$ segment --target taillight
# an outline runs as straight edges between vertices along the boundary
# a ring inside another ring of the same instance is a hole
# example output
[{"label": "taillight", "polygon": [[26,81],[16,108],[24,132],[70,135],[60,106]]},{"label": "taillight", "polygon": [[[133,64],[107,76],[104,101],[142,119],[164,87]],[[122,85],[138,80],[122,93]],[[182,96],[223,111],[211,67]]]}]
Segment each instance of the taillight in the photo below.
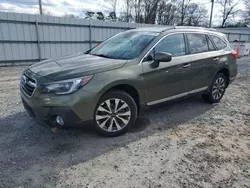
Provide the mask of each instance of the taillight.
[{"label": "taillight", "polygon": [[232,54],[235,59],[239,58],[238,57],[238,48],[237,46],[237,51],[232,50]]}]

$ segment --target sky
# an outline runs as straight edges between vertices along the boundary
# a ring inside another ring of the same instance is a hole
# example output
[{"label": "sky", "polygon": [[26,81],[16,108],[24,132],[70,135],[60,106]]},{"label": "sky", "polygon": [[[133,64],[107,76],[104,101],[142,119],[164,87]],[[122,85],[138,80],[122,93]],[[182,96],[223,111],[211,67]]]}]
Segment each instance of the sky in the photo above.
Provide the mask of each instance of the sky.
[{"label": "sky", "polygon": [[[106,13],[107,13],[110,8],[111,10],[111,6],[108,2],[108,0],[42,0],[43,8],[45,11],[50,12],[54,15],[57,16],[62,16],[66,14],[73,14],[82,17],[84,17],[84,12],[89,11],[93,11],[95,12],[100,11]],[[0,0],[0,11],[9,12],[27,13],[34,14],[38,14],[39,12],[38,4],[38,0]],[[213,21],[214,24],[219,24],[221,21],[221,15],[220,13],[218,4],[215,4],[214,8]],[[209,14],[210,14],[211,6],[211,0],[192,0],[197,3],[205,6],[208,10]],[[237,7],[242,10],[245,7],[241,4]],[[241,18],[236,16],[235,20],[239,20]],[[123,6],[119,6],[117,7],[121,7]]]}]

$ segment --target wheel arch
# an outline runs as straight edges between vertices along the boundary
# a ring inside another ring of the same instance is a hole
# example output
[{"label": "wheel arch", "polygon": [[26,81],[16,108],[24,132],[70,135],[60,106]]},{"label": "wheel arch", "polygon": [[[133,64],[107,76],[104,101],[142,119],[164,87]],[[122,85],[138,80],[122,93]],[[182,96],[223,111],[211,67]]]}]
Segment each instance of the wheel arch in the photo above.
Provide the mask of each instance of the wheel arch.
[{"label": "wheel arch", "polygon": [[226,67],[222,68],[217,72],[215,76],[220,73],[222,73],[226,76],[227,80],[227,86],[228,88],[230,77],[230,73],[228,69],[229,68],[224,68]]},{"label": "wheel arch", "polygon": [[139,115],[141,108],[141,104],[140,106],[143,97],[140,95],[140,91],[137,90],[136,87],[131,84],[123,83],[116,83],[118,84],[113,84],[109,87],[105,88],[102,93],[99,99],[99,101],[101,97],[105,94],[111,91],[120,90],[118,91],[123,91],[129,94],[134,100],[137,106],[138,112]]}]

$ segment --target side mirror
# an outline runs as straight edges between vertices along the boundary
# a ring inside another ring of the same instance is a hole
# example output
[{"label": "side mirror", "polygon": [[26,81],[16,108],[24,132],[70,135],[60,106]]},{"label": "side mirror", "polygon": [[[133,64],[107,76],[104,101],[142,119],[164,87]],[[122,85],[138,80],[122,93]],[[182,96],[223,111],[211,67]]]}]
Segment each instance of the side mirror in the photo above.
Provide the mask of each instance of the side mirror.
[{"label": "side mirror", "polygon": [[162,62],[170,62],[172,59],[172,55],[168,53],[162,52],[158,53],[156,53],[154,59],[154,61],[151,65],[152,68],[156,68],[159,67],[159,63]]},{"label": "side mirror", "polygon": [[155,56],[154,60],[157,62],[170,62],[172,59],[172,55],[170,53],[160,52],[161,53],[156,53]]}]

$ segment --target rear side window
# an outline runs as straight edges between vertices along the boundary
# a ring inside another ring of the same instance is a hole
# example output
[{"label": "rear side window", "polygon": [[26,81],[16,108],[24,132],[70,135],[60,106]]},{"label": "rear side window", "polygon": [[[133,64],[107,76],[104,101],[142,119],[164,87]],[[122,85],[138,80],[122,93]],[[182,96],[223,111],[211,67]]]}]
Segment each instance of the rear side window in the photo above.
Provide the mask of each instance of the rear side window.
[{"label": "rear side window", "polygon": [[208,45],[209,51],[215,51],[216,50],[213,44],[212,45],[212,41],[208,38]]},{"label": "rear side window", "polygon": [[164,52],[166,52],[172,54],[173,57],[178,56],[185,55],[185,46],[184,35],[182,34],[176,34],[168,36],[159,42],[160,43],[156,45],[155,49],[155,53]]},{"label": "rear side window", "polygon": [[187,34],[189,48],[189,52],[192,54],[205,52],[209,51],[208,47],[208,43],[207,40],[206,35],[202,34]]},{"label": "rear side window", "polygon": [[226,48],[227,46],[227,45],[223,40],[216,36],[211,35],[210,37],[211,37],[215,44],[218,50],[221,50]]}]

